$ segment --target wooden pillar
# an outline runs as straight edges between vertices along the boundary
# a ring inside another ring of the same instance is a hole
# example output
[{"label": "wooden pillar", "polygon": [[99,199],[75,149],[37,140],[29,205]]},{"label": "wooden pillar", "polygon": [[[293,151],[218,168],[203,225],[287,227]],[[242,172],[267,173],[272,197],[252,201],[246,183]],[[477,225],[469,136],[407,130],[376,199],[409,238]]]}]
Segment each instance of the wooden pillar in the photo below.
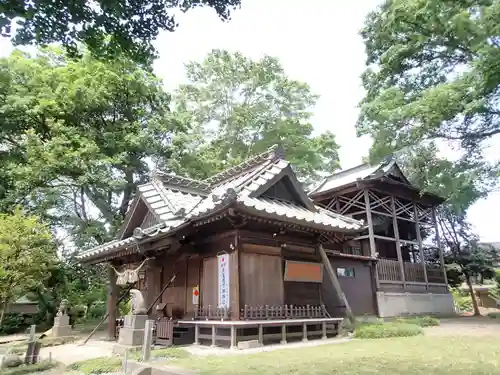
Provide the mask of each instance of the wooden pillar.
[{"label": "wooden pillar", "polygon": [[108,264],[108,284],[107,307],[108,321],[107,328],[107,332],[108,340],[115,340],[116,330],[116,320],[117,316],[116,310],[116,306],[118,298],[119,290],[116,284],[116,275],[114,270],[110,264]]},{"label": "wooden pillar", "polygon": [[199,336],[200,328],[198,324],[195,324],[195,339],[194,343],[195,345],[199,345],[200,344],[199,340]]},{"label": "wooden pillar", "polygon": [[258,327],[258,338],[259,344],[263,345],[264,344],[263,341],[263,326],[260,324]]},{"label": "wooden pillar", "polygon": [[[368,229],[369,237],[370,250],[370,254],[372,257],[376,257],[376,242],[375,242],[373,225],[371,209],[370,203],[369,192],[366,188],[363,193],[364,193],[364,199]],[[377,291],[380,287],[380,283],[379,281],[377,265],[375,264],[375,270],[374,275],[376,287]]]},{"label": "wooden pillar", "polygon": [[216,345],[216,325],[213,324],[211,327],[211,347],[215,347]]},{"label": "wooden pillar", "polygon": [[400,268],[401,280],[405,289],[406,287],[406,278],[404,264],[402,257],[401,250],[401,245],[400,241],[399,230],[396,213],[394,196],[391,195],[391,211],[393,223],[393,227],[396,247],[398,261]]},{"label": "wooden pillar", "polygon": [[438,247],[441,266],[444,277],[445,284],[448,285],[445,264],[444,259],[443,248],[440,239],[438,225],[434,206],[432,209],[432,216],[434,224],[436,235],[436,240]]},{"label": "wooden pillar", "polygon": [[[157,287],[156,282],[157,284],[156,274],[157,270],[155,265],[155,261],[153,259],[149,259],[144,266],[145,268],[145,283],[144,283],[146,291],[146,300],[147,306],[150,306],[154,301],[158,294]],[[149,313],[150,318],[156,316],[156,309],[153,307]]]},{"label": "wooden pillar", "polygon": [[230,333],[231,337],[230,338],[231,340],[230,349],[236,349],[237,344],[236,341],[237,341],[236,328],[234,325],[231,325],[230,329]]},{"label": "wooden pillar", "polygon": [[375,257],[376,251],[376,245],[374,235],[373,224],[371,210],[370,204],[369,191],[368,190],[364,190],[364,197],[366,213],[368,228],[369,232],[370,254],[373,257]]},{"label": "wooden pillar", "polygon": [[240,278],[240,269],[239,265],[240,261],[240,247],[239,234],[237,233],[234,237],[234,251],[231,255],[230,259],[232,260],[231,273],[232,274],[231,293],[230,294],[232,295],[230,304],[231,308],[230,319],[233,320],[240,320],[240,294],[239,290]]},{"label": "wooden pillar", "polygon": [[424,254],[421,235],[420,229],[420,225],[418,215],[418,213],[415,202],[413,202],[413,208],[415,219],[415,223],[416,233],[420,256],[423,269],[425,283],[426,285],[426,289],[428,289],[428,280],[427,271]]},{"label": "wooden pillar", "polygon": [[325,339],[323,340],[327,339],[326,324],[327,323],[323,321],[322,324],[322,339]]},{"label": "wooden pillar", "polygon": [[302,340],[303,342],[307,342],[308,340],[307,327],[307,323],[303,323],[303,336]]},{"label": "wooden pillar", "polygon": [[284,323],[281,327],[281,330],[282,338],[280,343],[282,344],[286,344],[287,343],[286,332],[286,326]]}]

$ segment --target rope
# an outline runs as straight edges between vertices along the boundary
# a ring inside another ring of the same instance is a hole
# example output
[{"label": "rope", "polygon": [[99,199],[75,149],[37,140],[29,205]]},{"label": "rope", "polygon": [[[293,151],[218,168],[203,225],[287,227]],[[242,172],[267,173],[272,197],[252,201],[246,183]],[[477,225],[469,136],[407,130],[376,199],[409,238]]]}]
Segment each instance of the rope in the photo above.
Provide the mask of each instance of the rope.
[{"label": "rope", "polygon": [[122,272],[119,272],[116,268],[112,267],[115,272],[117,276],[116,284],[119,285],[125,285],[128,283],[133,284],[131,283],[136,283],[139,279],[139,278],[138,274],[141,269],[150,258],[146,258],[137,268],[133,269],[126,269]]}]

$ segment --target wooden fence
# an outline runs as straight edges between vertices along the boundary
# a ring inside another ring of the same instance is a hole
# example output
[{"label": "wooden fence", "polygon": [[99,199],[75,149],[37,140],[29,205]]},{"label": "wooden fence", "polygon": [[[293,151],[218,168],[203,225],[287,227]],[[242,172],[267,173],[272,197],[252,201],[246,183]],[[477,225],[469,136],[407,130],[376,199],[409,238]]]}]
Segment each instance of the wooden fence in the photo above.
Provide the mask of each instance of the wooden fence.
[{"label": "wooden fence", "polygon": [[261,320],[284,319],[301,319],[324,318],[328,316],[324,305],[315,306],[307,305],[303,306],[285,305],[277,305],[253,306],[245,305],[243,309],[240,312],[240,319],[245,320]]},{"label": "wooden fence", "polygon": [[195,311],[195,319],[198,320],[202,319],[211,320],[221,320],[228,319],[230,315],[230,308],[223,308],[215,307],[211,305],[207,306],[199,306]]},{"label": "wooden fence", "polygon": [[[400,264],[397,260],[385,259],[379,259],[377,263],[377,268],[378,276],[380,281],[393,282],[402,281]],[[405,274],[405,280],[408,282],[413,282],[424,283],[425,279],[424,270],[421,263],[416,263],[404,262],[403,266]],[[427,277],[429,283],[440,283],[444,284],[444,276],[441,267],[438,265],[426,265]]]}]

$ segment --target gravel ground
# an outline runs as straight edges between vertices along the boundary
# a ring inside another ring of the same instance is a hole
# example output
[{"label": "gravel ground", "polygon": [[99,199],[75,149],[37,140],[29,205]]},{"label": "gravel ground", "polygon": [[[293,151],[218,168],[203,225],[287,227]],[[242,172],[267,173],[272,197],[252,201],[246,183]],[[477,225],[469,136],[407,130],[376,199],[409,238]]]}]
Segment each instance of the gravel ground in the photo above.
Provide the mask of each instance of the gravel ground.
[{"label": "gravel ground", "polygon": [[500,322],[499,322],[487,317],[459,317],[461,318],[443,319],[442,318],[440,326],[434,327],[429,327],[425,329],[426,335],[433,336],[495,336],[500,337]]}]

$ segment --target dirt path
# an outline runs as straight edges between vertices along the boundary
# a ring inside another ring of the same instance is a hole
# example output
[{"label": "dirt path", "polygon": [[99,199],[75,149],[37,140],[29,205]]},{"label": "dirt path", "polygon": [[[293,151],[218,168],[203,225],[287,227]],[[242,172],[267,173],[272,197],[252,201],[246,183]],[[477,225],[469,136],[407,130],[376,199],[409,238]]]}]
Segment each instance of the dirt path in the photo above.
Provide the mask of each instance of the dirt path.
[{"label": "dirt path", "polygon": [[441,321],[441,325],[436,327],[430,327],[425,329],[425,334],[431,336],[487,336],[495,336],[500,337],[500,322],[491,319],[487,317],[459,317],[461,318],[443,319]]},{"label": "dirt path", "polygon": [[52,359],[65,365],[68,365],[73,363],[79,361],[102,357],[109,357],[113,355],[112,353],[114,342],[94,341],[90,340],[87,344],[82,346],[77,343],[68,344],[52,347],[42,348],[40,352],[41,359],[45,359],[51,357]]}]

